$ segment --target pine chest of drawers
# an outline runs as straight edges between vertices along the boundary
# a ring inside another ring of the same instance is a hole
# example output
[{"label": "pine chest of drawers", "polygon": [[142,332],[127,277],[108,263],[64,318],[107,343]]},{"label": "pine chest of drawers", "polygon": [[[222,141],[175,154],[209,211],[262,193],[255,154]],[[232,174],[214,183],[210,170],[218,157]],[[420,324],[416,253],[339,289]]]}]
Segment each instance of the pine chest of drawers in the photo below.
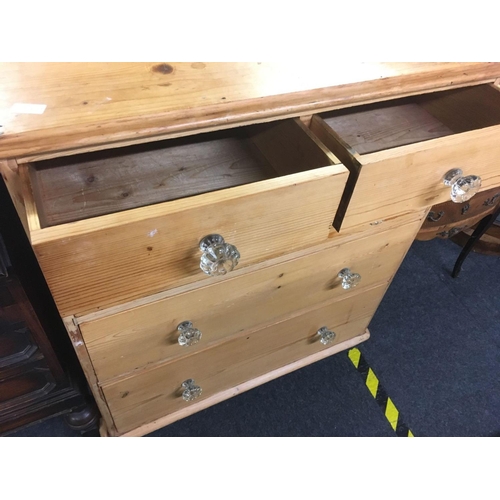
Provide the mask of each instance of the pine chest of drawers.
[{"label": "pine chest of drawers", "polygon": [[[156,71],[158,67],[130,64],[74,66],[54,85],[63,65],[40,65],[38,75],[29,75],[24,65],[5,65],[6,71],[30,81],[30,90],[12,91],[9,100],[47,105],[41,116],[12,114],[4,120],[0,142],[1,171],[101,411],[103,435],[141,435],[291,371],[367,340],[367,327],[431,206],[451,199],[461,204],[474,194],[500,185],[500,92],[495,82],[500,73],[499,63],[364,65],[367,76],[363,81],[310,67],[310,81],[290,91],[290,82],[276,80],[276,65],[179,63],[169,72]],[[330,83],[316,89],[315,80]],[[107,77],[107,91],[98,82]]]}]

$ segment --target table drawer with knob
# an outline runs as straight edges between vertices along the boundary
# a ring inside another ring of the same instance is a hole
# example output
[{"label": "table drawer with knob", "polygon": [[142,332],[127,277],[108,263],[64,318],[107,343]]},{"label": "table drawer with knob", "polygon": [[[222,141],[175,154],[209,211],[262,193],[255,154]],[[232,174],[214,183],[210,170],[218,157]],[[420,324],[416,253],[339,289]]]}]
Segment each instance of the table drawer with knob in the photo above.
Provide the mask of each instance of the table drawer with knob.
[{"label": "table drawer with knob", "polygon": [[300,310],[337,298],[346,297],[358,290],[389,281],[397,270],[422,222],[422,214],[413,221],[399,228],[346,242],[340,237],[337,244],[321,249],[311,249],[310,254],[222,280],[215,284],[206,286],[117,312],[109,311],[77,319],[96,373],[102,381],[176,357],[195,352],[236,333],[271,322]]},{"label": "table drawer with knob", "polygon": [[467,202],[457,204],[450,201],[433,206],[429,212],[416,238],[419,240],[429,240],[436,237],[443,238],[453,237],[455,235],[472,227],[489,214],[493,212],[500,203],[500,188],[496,187],[479,193]]},{"label": "table drawer with knob", "polygon": [[[243,390],[239,385],[280,368],[324,351],[328,356],[328,350],[350,339],[363,335],[373,315],[385,292],[387,285],[383,285],[286,319],[265,328],[242,334],[219,345],[116,382],[102,385],[102,390],[112,414],[117,431],[121,434],[162,417],[171,416],[172,420],[186,416],[191,411],[199,411],[198,402],[202,404],[222,392],[234,388],[233,395]],[[166,424],[162,422],[158,427]]]},{"label": "table drawer with knob", "polygon": [[430,206],[451,200],[457,203],[467,201],[479,190],[485,190],[500,184],[500,91],[497,86],[488,84],[421,95],[334,111],[313,116],[309,127],[326,146],[339,157],[351,172],[346,193],[333,225],[338,229],[367,224],[393,215]]},{"label": "table drawer with knob", "polygon": [[91,312],[230,271],[236,265],[241,268],[326,241],[348,177],[348,170],[297,118],[278,122],[166,141],[19,165],[21,179],[31,184],[32,200],[27,199],[31,242],[55,300],[62,316]]}]

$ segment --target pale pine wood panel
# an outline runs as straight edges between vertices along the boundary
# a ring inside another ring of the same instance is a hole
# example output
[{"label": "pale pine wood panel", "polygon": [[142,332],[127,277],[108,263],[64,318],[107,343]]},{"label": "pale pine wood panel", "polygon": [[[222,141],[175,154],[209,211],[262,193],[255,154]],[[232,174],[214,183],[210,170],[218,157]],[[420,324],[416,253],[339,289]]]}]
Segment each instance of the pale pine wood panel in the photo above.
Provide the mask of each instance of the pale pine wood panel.
[{"label": "pale pine wood panel", "polygon": [[300,119],[293,120],[283,120],[279,122],[260,126],[248,127],[253,131],[250,135],[252,142],[279,175],[289,175],[297,172],[311,169],[330,164],[336,164],[341,163],[303,123]]},{"label": "pale pine wood panel", "polygon": [[230,243],[236,245],[241,254],[240,268],[303,248],[312,246],[328,239],[330,227],[346,182],[347,172],[343,166],[336,165],[294,175],[198,196],[187,200],[181,200],[40,230],[31,234],[35,252],[60,312],[62,316],[81,315],[192,282],[209,279],[199,268],[199,240],[207,234],[219,233]]},{"label": "pale pine wood panel", "polygon": [[[400,216],[387,218],[367,227],[358,226],[342,232],[342,234],[331,228],[328,240],[321,244],[299,250],[286,255],[268,259],[252,266],[251,272],[256,272],[290,260],[299,259],[313,253],[319,252],[327,249],[334,245],[346,244],[360,238],[366,238],[384,231],[398,229],[406,224],[420,221],[420,226],[427,214],[428,208],[419,212],[410,212]],[[118,304],[109,308],[76,317],[79,323],[86,323],[159,301],[171,297],[189,292],[207,286],[205,282],[201,281],[188,284],[130,301]],[[229,276],[211,277],[211,284],[219,283],[229,279],[233,279],[243,276],[250,271],[246,268],[240,268],[236,267]]]},{"label": "pale pine wood panel", "polygon": [[497,87],[490,85],[480,85],[471,87],[419,96],[415,98],[421,107],[431,114],[455,133],[459,133],[476,129],[497,125],[500,123],[500,93]]},{"label": "pale pine wood panel", "polygon": [[36,165],[35,174],[39,206],[44,210],[43,226],[51,226],[190,196],[263,180],[272,176],[269,166],[255,157],[244,139],[236,137],[204,137],[191,141],[162,142],[154,145],[162,147],[135,147],[83,155],[64,161],[57,160]]},{"label": "pale pine wood panel", "polygon": [[[336,298],[341,299],[379,283],[389,281],[396,271],[420,227],[420,220],[392,231],[345,243],[341,242],[325,250],[231,279],[93,321],[80,323],[80,327],[99,379],[103,381],[173,357],[189,355],[230,335],[266,323],[295,312]],[[196,345],[188,348],[179,346],[177,325],[189,319],[203,334],[202,340]],[[337,273],[346,266],[363,277],[361,283],[354,289],[344,291]]]},{"label": "pale pine wood panel", "polygon": [[[461,168],[465,175],[479,175],[482,179],[481,191],[500,185],[500,166],[498,162],[500,151],[500,126],[493,126],[409,145],[360,156],[352,160],[350,183],[340,206],[346,213],[340,211],[333,225],[341,232],[357,226],[364,227],[379,220],[410,211],[423,209],[450,199],[450,188],[443,184],[442,179],[447,171],[454,168]],[[323,128],[322,135],[328,147],[327,132]],[[337,142],[331,141],[332,145],[338,146]]]},{"label": "pale pine wood panel", "polygon": [[465,175],[479,175],[482,179],[482,191],[500,185],[500,126],[496,126],[430,141],[425,144],[404,147],[363,157],[360,177],[352,198],[343,224],[346,228],[390,215],[430,206],[450,200],[450,188],[443,184],[442,179],[445,173],[452,168],[461,168]]},{"label": "pale pine wood panel", "polygon": [[[123,437],[134,437],[143,436],[172,423],[211,406],[275,379],[340,352],[351,348],[364,342],[370,338],[370,333],[367,328],[363,334],[342,342],[283,366],[223,391],[219,392],[212,396],[197,402],[193,402],[190,406],[181,409],[120,435]],[[102,437],[110,436],[106,428],[102,427],[100,431]]]},{"label": "pale pine wood panel", "polygon": [[122,433],[189,406],[181,397],[181,383],[191,377],[202,387],[203,392],[200,398],[204,399],[232,387],[327,348],[320,342],[316,332],[324,326],[334,330],[337,335],[333,343],[339,343],[363,334],[387,287],[381,286],[366,292],[365,294],[327,305],[224,343],[218,346],[110,385],[103,385],[103,391],[113,414],[118,431]]},{"label": "pale pine wood panel", "polygon": [[313,116],[310,126],[312,130],[326,146],[342,159],[351,172],[346,191],[336,216],[334,227],[344,229],[410,210],[417,210],[449,199],[449,189],[442,182],[442,178],[447,171],[453,168],[461,168],[465,175],[474,174],[483,177],[483,191],[499,183],[496,159],[500,146],[500,94],[493,85],[481,85],[467,88],[434,93],[343,110]]},{"label": "pale pine wood panel", "polygon": [[30,180],[30,165],[22,164],[19,167],[19,175],[21,180],[24,203],[24,205],[26,212],[27,223],[30,233],[30,238],[34,231],[40,230],[40,220],[34,197],[33,186]]},{"label": "pale pine wood panel", "polygon": [[162,142],[87,154],[35,163],[31,169],[33,185],[39,213],[44,226],[51,226],[153,204],[173,200],[259,181],[273,177],[296,173],[339,163],[338,159],[298,120],[284,120],[272,124],[241,128],[233,130]]},{"label": "pale pine wood panel", "polygon": [[321,115],[325,122],[354,150],[360,155],[441,137],[454,134],[451,130],[420,106],[409,99],[400,101],[356,108],[348,113],[341,112]]},{"label": "pale pine wood panel", "polygon": [[[438,92],[378,103],[330,112],[321,115],[326,124],[354,151],[359,155],[381,151],[392,148],[421,142],[458,133],[494,126],[500,124],[500,92],[492,85],[479,85],[466,88]],[[312,126],[318,125],[313,121]]]},{"label": "pale pine wood panel", "polygon": [[80,330],[73,317],[69,317],[64,319],[65,326],[74,349],[77,355],[82,369],[87,379],[92,394],[107,428],[112,432],[116,432],[114,422],[101,388],[98,383],[98,379],[96,375],[95,370],[89,357],[87,348],[81,334]]},{"label": "pale pine wood panel", "polygon": [[[331,72],[322,64],[301,61],[300,69],[287,63],[7,63],[0,65],[3,92],[0,101],[0,120],[6,131],[0,142],[0,158],[18,158],[31,159],[95,149],[200,132],[271,120],[386,99],[403,94],[407,95],[455,86],[464,86],[476,82],[493,82],[500,74],[500,63],[337,63]],[[9,113],[10,106],[17,102],[47,104],[43,115],[26,115]]]}]

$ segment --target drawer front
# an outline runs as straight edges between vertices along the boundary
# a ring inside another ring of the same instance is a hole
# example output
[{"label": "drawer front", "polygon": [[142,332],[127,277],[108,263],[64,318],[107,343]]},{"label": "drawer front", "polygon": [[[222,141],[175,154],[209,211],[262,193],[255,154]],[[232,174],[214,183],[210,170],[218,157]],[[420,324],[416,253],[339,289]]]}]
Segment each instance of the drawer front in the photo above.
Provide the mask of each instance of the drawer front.
[{"label": "drawer front", "polygon": [[[177,295],[95,320],[80,322],[80,329],[98,377],[103,381],[154,363],[195,352],[228,336],[259,325],[263,325],[300,310],[337,298],[346,297],[362,288],[372,287],[376,284],[389,281],[396,271],[421,224],[419,219],[410,224],[365,238],[338,244],[306,256],[252,272],[205,287]],[[178,326],[183,321],[192,321],[193,327],[202,331],[202,338],[195,346],[180,346]],[[344,289],[338,274],[345,267],[362,277],[356,288]]]},{"label": "drawer front", "polygon": [[241,256],[238,269],[303,248],[326,241],[347,179],[347,170],[342,166],[330,166],[307,172],[261,182],[251,186],[236,187],[219,193],[211,193],[197,197],[105,216],[77,223],[43,229],[39,240],[35,234],[32,238],[36,254],[60,312],[62,316],[85,314],[199,280],[211,280],[200,269],[200,241],[204,236],[214,233],[222,235],[226,242],[236,246]]},{"label": "drawer front", "polygon": [[326,115],[313,117],[311,128],[322,141],[350,167],[351,175],[349,185],[334,224],[337,229],[370,224],[379,219],[449,201],[451,189],[443,183],[444,174],[453,169],[461,169],[464,176],[474,175],[482,178],[481,190],[487,190],[500,185],[500,92],[491,85],[415,97],[410,105],[405,102],[363,107],[358,111],[339,116]]},{"label": "drawer front", "polygon": [[414,146],[402,147],[399,156],[391,156],[397,153],[393,150],[390,154],[374,153],[370,159],[366,157],[345,218],[342,227],[346,229],[354,225],[365,224],[397,214],[430,206],[450,200],[450,188],[444,185],[443,177],[450,169],[459,168],[467,175],[479,175],[482,179],[482,190],[500,185],[500,127],[478,132],[463,134],[468,137],[438,139],[429,142],[425,150],[409,151]]},{"label": "drawer front", "polygon": [[244,128],[241,134],[232,133],[182,139],[173,146],[167,142],[141,153],[134,149],[105,153],[104,158],[64,159],[30,166],[30,177],[42,228],[31,232],[32,244],[62,316],[85,314],[200,280],[211,279],[200,268],[200,242],[207,235],[218,234],[240,253],[238,269],[327,240],[348,176],[348,171],[330,151],[298,120],[286,120],[273,124]]},{"label": "drawer front", "polygon": [[[344,341],[363,334],[386,289],[384,285],[346,299],[332,303],[301,315],[239,337],[212,348],[112,384],[103,386],[103,391],[119,433],[123,433],[144,424],[189,406],[193,402],[186,402],[182,397],[182,382],[192,378],[203,391],[197,402],[232,387]],[[324,326],[335,331],[336,336],[332,343],[323,346],[317,331]]]}]

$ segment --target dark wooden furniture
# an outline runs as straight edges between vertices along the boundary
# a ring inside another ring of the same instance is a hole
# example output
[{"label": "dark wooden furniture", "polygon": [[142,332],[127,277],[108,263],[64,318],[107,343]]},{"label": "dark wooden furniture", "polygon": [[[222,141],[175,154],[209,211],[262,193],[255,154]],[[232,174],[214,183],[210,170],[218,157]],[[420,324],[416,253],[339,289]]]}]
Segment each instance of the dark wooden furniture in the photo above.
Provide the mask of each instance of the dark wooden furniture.
[{"label": "dark wooden furniture", "polygon": [[[496,220],[491,220],[488,228],[484,232],[479,239],[476,240],[471,251],[485,255],[496,256],[500,256],[500,217],[497,216]],[[465,246],[475,231],[480,226],[478,224],[464,231],[451,238],[454,242],[461,246]],[[500,204],[498,204],[497,211],[500,206]]]},{"label": "dark wooden furniture", "polygon": [[488,215],[495,211],[500,202],[500,188],[497,187],[478,193],[466,203],[455,203],[451,201],[435,205],[431,209],[422,227],[417,236],[416,240],[429,240],[437,237],[442,238],[451,238],[458,234],[471,228]]},{"label": "dark wooden furniture", "polygon": [[[451,277],[455,278],[459,275],[463,263],[468,254],[472,251],[494,255],[500,255],[500,225],[494,223],[500,215],[500,190],[498,187],[479,193],[466,203],[454,203],[450,201],[435,205],[431,209],[416,238],[418,240],[429,240],[437,237],[442,238],[448,238],[464,248],[457,258]],[[483,241],[482,238],[487,238],[490,231],[490,241]]]},{"label": "dark wooden furniture", "polygon": [[66,421],[72,428],[91,433],[98,424],[99,415],[85,383],[83,375],[67,340],[63,325],[55,313],[55,307],[42,279],[33,256],[23,237],[24,232],[16,225],[14,217],[8,215],[12,208],[2,181],[0,182],[0,435],[5,435],[28,424],[59,414],[65,414]]},{"label": "dark wooden furniture", "polygon": [[500,225],[495,225],[495,221],[500,217],[500,202],[496,207],[495,211],[486,216],[478,223],[470,237],[466,240],[462,250],[456,262],[452,273],[452,277],[455,278],[459,275],[463,263],[470,252],[473,251],[480,241],[483,236],[493,227],[499,228]]}]

